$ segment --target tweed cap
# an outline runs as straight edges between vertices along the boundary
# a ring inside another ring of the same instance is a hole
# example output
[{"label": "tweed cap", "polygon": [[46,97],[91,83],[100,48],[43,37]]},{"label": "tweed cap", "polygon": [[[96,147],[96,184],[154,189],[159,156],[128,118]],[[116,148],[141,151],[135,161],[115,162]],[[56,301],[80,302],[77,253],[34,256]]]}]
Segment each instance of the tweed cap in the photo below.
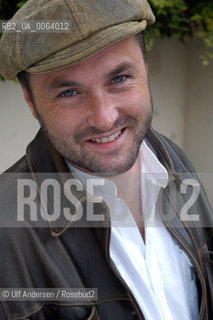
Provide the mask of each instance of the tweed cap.
[{"label": "tweed cap", "polygon": [[26,23],[29,21],[69,21],[71,27],[69,32],[4,32],[0,41],[0,73],[8,80],[14,78],[20,71],[25,70],[31,73],[41,73],[59,69],[79,61],[109,46],[114,43],[137,33],[145,29],[147,25],[154,22],[155,18],[147,1],[145,0],[28,0],[17,12],[11,20],[14,24],[21,21]]}]

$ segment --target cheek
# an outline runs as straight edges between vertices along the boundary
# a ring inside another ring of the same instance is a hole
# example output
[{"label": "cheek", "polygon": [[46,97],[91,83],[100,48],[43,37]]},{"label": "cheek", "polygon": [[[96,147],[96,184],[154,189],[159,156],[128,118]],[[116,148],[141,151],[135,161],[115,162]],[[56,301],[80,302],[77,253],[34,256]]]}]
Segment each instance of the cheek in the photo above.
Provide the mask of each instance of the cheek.
[{"label": "cheek", "polygon": [[147,86],[143,86],[145,87],[133,87],[122,97],[121,104],[122,107],[124,112],[128,113],[130,115],[137,117],[139,117],[145,113],[149,113],[151,110],[151,101],[149,89]]},{"label": "cheek", "polygon": [[83,126],[82,112],[80,116],[79,112],[75,112],[72,110],[68,108],[64,108],[62,109],[58,109],[58,111],[56,112],[49,113],[48,117],[48,125],[52,132],[58,133],[58,134],[66,136],[66,135],[71,137],[73,135]]}]

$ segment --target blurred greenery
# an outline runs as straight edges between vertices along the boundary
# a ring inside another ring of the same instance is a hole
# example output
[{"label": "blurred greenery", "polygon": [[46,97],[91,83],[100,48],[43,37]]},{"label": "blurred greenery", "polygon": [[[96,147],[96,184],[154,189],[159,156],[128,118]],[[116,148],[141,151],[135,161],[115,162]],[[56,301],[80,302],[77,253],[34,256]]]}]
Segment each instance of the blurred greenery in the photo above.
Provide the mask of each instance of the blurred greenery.
[{"label": "blurred greenery", "polygon": [[204,44],[205,50],[201,57],[203,65],[208,65],[211,59],[213,59],[213,0],[148,0],[156,17],[156,23],[147,29],[146,36],[147,45],[148,49],[151,49],[153,45],[155,37],[160,38],[178,38],[181,42],[186,43],[189,38],[201,38]]},{"label": "blurred greenery", "polygon": [[[201,57],[203,65],[208,65],[211,59],[213,59],[213,0],[148,0],[156,17],[156,21],[155,24],[147,28],[146,37],[146,44],[149,51],[153,46],[155,38],[178,38],[181,42],[186,43],[189,38],[201,38],[203,41],[205,50]],[[0,20],[9,20],[14,14],[27,0],[0,0]]]}]

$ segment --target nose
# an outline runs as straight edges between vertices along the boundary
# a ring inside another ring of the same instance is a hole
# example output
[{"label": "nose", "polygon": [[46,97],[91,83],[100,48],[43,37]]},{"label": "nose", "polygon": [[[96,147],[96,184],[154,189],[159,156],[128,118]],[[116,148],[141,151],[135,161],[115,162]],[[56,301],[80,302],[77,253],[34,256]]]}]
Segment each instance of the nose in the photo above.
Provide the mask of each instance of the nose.
[{"label": "nose", "polygon": [[111,129],[114,123],[118,117],[118,111],[114,101],[113,102],[113,97],[110,97],[108,93],[99,92],[94,94],[94,93],[90,95],[89,102],[89,108],[87,120],[89,126],[92,126],[99,129],[100,130],[107,130]]}]

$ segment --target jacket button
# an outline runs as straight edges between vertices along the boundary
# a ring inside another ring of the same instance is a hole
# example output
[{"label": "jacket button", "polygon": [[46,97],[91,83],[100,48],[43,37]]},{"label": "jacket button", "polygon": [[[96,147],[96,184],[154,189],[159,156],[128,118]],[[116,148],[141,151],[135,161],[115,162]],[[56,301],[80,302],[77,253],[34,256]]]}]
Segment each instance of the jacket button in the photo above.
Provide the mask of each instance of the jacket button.
[{"label": "jacket button", "polygon": [[132,315],[134,319],[139,319],[138,315],[135,309],[134,308],[131,312],[131,316]]},{"label": "jacket button", "polygon": [[55,313],[58,313],[59,311],[59,307],[57,306],[53,306],[53,309]]}]

